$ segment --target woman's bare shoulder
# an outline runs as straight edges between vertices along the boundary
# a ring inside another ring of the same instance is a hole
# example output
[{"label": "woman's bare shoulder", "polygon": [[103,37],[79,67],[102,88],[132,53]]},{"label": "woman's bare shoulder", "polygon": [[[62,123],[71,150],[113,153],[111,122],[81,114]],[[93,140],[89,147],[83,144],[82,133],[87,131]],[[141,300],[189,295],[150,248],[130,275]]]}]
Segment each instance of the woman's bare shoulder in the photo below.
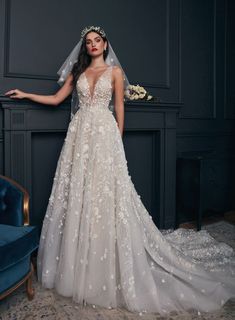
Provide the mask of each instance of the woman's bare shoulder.
[{"label": "woman's bare shoulder", "polygon": [[118,66],[113,66],[112,70],[113,68],[113,72],[114,76],[120,77],[120,75],[121,77],[123,73],[121,68]]}]

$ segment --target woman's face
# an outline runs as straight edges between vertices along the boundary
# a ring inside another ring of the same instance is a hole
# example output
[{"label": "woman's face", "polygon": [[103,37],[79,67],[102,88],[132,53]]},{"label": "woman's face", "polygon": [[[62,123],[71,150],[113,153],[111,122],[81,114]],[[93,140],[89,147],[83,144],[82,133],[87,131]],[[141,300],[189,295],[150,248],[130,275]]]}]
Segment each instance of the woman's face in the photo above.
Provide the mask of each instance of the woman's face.
[{"label": "woman's face", "polygon": [[86,45],[87,53],[91,56],[97,56],[101,55],[106,48],[107,44],[99,34],[95,32],[91,32],[87,34],[86,39]]}]

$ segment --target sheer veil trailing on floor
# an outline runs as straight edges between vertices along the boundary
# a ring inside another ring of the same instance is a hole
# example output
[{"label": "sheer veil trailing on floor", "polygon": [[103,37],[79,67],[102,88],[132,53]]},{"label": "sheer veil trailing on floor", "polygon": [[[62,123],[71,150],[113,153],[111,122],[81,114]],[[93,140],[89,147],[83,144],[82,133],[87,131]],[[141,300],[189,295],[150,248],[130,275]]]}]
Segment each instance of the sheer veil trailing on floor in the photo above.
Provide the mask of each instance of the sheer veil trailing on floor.
[{"label": "sheer veil trailing on floor", "polygon": [[230,246],[215,241],[206,231],[198,233],[194,231],[180,229],[163,235],[154,224],[150,215],[144,206],[134,186],[129,174],[122,139],[117,123],[109,106],[112,99],[112,83],[113,65],[108,65],[97,81],[92,95],[85,72],[80,75],[75,88],[79,101],[79,107],[72,117],[58,162],[50,198],[43,224],[38,255],[38,278],[44,287],[56,289],[59,294],[69,297],[82,304],[88,303],[109,308],[122,307],[134,312],[157,312],[164,314],[173,310],[186,310],[211,311],[219,308],[230,298],[235,296],[235,283],[234,279],[235,259],[234,252]]}]

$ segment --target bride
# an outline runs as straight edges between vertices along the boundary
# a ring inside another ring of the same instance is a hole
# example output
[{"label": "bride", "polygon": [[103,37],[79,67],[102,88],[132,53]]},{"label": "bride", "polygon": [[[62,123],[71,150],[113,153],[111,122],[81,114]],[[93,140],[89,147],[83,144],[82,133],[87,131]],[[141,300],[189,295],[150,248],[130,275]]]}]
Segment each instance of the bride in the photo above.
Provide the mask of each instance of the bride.
[{"label": "bride", "polygon": [[[37,261],[38,279],[45,288],[55,288],[59,294],[73,298],[77,303],[97,305],[109,308],[122,307],[134,312],[157,312],[164,314],[174,310],[194,310],[208,312],[220,308],[229,299],[235,296],[235,284],[234,277],[235,263],[234,252],[231,247],[223,243],[217,243],[206,231],[198,232],[180,229],[163,235],[156,227],[136,191],[129,174],[122,141],[124,118],[124,92],[128,81],[109,42],[103,29],[99,27],[89,26],[82,31],[80,40],[59,71],[60,76],[59,83],[64,83],[62,87],[56,94],[47,96],[28,93],[15,89],[5,93],[12,98],[27,98],[46,105],[58,105],[72,93],[73,114],[58,162],[48,206],[43,223]],[[116,120],[111,107],[113,96]],[[186,247],[180,244],[187,243]]]}]

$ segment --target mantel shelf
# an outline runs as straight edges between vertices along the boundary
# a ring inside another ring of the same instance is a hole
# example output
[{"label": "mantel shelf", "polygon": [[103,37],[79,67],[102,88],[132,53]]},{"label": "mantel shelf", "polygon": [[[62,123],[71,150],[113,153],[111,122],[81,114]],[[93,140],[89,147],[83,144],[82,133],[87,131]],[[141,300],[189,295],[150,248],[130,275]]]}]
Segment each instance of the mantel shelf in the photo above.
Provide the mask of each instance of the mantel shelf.
[{"label": "mantel shelf", "polygon": [[[133,109],[133,107],[138,108],[143,107],[147,110],[149,110],[153,108],[158,110],[160,107],[163,111],[165,109],[163,108],[170,109],[172,108],[178,110],[183,106],[183,103],[171,102],[150,102],[152,101],[147,102],[147,101],[136,100],[134,101],[125,101],[125,106],[128,110],[129,111]],[[3,108],[6,107],[8,108],[13,107],[17,105],[21,105],[25,108],[44,108],[45,110],[45,106],[41,104],[32,101],[28,99],[16,99],[7,97],[0,95],[0,105],[1,103]],[[69,109],[70,107],[70,101],[71,100],[67,99],[61,103],[59,107],[64,107]]]}]

